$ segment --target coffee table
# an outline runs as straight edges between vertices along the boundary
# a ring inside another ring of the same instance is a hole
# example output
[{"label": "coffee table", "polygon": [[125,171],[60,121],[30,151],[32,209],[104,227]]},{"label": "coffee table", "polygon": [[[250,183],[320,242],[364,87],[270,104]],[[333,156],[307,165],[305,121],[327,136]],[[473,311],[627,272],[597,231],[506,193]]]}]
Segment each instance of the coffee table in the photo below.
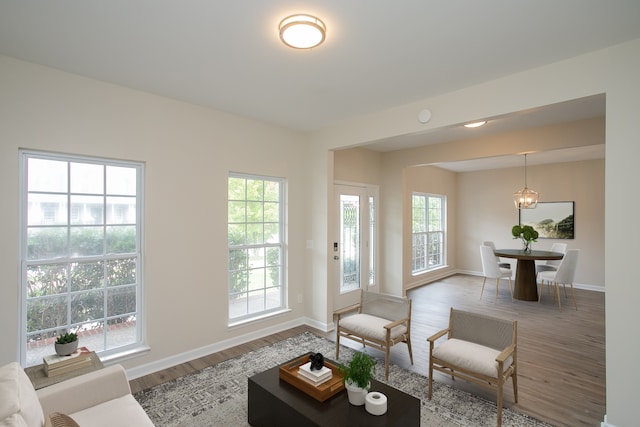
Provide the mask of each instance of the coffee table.
[{"label": "coffee table", "polygon": [[342,426],[365,427],[391,426],[406,427],[420,427],[420,400],[399,390],[373,379],[371,390],[383,393],[387,398],[387,412],[380,416],[370,415],[363,406],[354,406],[349,403],[346,390],[342,391],[325,401],[321,402],[306,394],[290,384],[279,378],[279,367],[277,366],[248,378],[248,421],[252,427],[280,427],[323,426],[338,427]]}]

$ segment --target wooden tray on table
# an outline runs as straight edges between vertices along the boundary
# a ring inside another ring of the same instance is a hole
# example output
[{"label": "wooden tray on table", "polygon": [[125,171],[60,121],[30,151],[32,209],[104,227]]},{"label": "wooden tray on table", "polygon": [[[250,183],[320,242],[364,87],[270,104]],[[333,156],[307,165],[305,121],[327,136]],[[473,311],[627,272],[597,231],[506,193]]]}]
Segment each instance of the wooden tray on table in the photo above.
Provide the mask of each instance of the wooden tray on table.
[{"label": "wooden tray on table", "polygon": [[324,365],[332,370],[333,375],[331,379],[317,386],[314,385],[298,377],[298,368],[308,362],[311,354],[311,352],[291,360],[279,366],[279,378],[290,384],[318,401],[323,402],[344,389],[343,377],[336,363],[325,358]]}]

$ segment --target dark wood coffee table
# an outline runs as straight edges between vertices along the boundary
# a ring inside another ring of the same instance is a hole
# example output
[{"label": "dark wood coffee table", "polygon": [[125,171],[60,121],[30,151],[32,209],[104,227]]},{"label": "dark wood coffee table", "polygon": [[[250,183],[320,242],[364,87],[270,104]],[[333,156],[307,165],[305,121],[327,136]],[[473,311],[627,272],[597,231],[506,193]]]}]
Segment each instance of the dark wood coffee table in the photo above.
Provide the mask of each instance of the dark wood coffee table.
[{"label": "dark wood coffee table", "polygon": [[380,416],[370,415],[363,406],[354,406],[349,404],[346,389],[322,403],[279,378],[279,367],[277,366],[248,378],[248,421],[252,427],[275,427],[328,426],[332,427],[349,426],[375,427],[379,426],[420,427],[420,400],[403,392],[373,379],[371,390],[383,393],[387,398],[387,412]]}]

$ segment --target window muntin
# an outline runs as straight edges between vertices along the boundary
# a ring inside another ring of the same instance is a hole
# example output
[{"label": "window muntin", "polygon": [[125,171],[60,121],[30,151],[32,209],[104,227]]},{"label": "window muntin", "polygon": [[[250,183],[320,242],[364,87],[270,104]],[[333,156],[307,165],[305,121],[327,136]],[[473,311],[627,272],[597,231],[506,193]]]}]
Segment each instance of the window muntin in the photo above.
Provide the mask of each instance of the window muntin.
[{"label": "window muntin", "polygon": [[445,196],[419,193],[413,193],[412,198],[412,273],[414,274],[426,271],[443,266],[445,263],[445,214],[446,200]]},{"label": "window muntin", "polygon": [[234,323],[248,320],[286,308],[286,297],[284,277],[284,183],[283,179],[236,174],[230,174],[228,181],[228,247],[229,255],[228,278],[228,296],[229,322]]},{"label": "window muntin", "polygon": [[141,240],[142,164],[23,151],[21,166],[21,197],[23,213],[21,217],[21,300],[21,357],[23,365],[28,366],[41,363],[43,355],[50,353],[55,336],[64,331],[78,332],[82,345],[102,354],[115,354],[141,344]]}]

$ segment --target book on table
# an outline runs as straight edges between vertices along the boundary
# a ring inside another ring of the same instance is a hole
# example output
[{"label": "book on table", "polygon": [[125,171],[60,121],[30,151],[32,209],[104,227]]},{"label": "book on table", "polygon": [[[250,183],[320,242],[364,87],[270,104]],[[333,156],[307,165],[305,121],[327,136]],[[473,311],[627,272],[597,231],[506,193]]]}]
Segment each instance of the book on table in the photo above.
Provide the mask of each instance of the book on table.
[{"label": "book on table", "polygon": [[45,372],[49,377],[53,373],[59,374],[83,367],[91,364],[91,351],[86,347],[79,347],[75,352],[70,355],[62,356],[55,354],[48,355],[42,358]]},{"label": "book on table", "polygon": [[310,362],[300,366],[298,370],[298,377],[316,386],[317,386],[331,379],[333,375],[332,370],[324,366],[319,370],[311,370]]}]

